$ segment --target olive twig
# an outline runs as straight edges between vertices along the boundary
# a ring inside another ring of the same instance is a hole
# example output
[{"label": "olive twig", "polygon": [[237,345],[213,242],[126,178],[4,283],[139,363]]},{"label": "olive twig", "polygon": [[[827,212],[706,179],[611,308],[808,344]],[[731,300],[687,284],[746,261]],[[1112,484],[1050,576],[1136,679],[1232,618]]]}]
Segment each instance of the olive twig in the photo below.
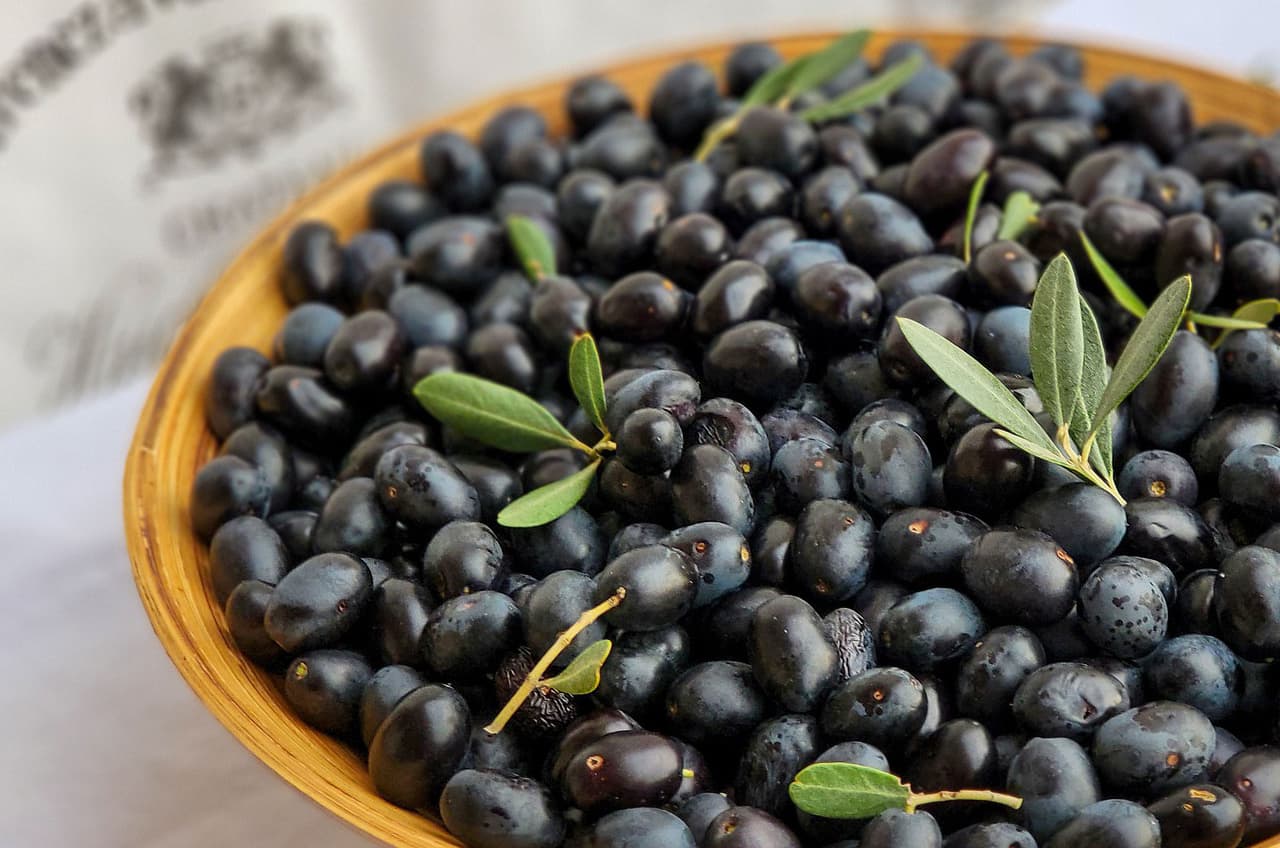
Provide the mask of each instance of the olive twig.
[{"label": "olive twig", "polygon": [[620,605],[626,594],[626,588],[619,588],[612,596],[596,606],[586,611],[569,627],[561,633],[550,647],[532,668],[526,678],[490,724],[484,728],[485,732],[491,735],[499,734],[541,682],[551,665],[579,634],[606,613]]},{"label": "olive twig", "polygon": [[916,808],[927,804],[952,801],[980,801],[1001,804],[1016,810],[1021,808],[1023,801],[1020,797],[988,790],[976,789],[967,789],[963,790],[946,790],[930,793],[923,793],[919,794],[912,792],[908,798],[904,807],[905,812],[911,813],[915,812]]}]

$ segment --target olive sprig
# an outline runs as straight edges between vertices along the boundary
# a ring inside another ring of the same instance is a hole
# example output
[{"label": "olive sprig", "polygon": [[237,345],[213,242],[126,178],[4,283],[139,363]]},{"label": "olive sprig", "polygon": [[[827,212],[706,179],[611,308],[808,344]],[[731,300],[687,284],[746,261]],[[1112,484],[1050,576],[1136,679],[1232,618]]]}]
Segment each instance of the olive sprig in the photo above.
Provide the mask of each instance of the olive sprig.
[{"label": "olive sprig", "polygon": [[[1238,307],[1230,317],[1199,312],[1188,309],[1183,317],[1187,329],[1193,331],[1200,325],[1220,330],[1212,345],[1213,349],[1219,347],[1234,330],[1265,329],[1280,313],[1280,299],[1266,298],[1247,302]],[[1142,299],[1127,283],[1082,230],[1079,238],[1094,269],[1111,295],[1121,307],[1140,320],[1147,314],[1148,307]]]},{"label": "olive sprig", "polygon": [[800,771],[788,787],[789,796],[797,808],[812,815],[838,819],[859,819],[870,818],[892,809],[899,809],[909,813],[924,805],[950,801],[977,801],[997,803],[1016,810],[1022,807],[1022,799],[1016,796],[984,789],[947,790],[929,793],[918,793],[892,773],[857,764],[832,762],[813,764]]},{"label": "olive sprig", "polygon": [[[732,137],[749,111],[758,106],[771,105],[781,109],[787,109],[796,98],[828,82],[860,57],[872,33],[862,28],[842,36],[816,52],[796,57],[772,69],[760,77],[744,95],[737,110],[732,115],[710,125],[694,154],[694,160],[702,161],[722,142]],[[830,100],[804,109],[798,115],[805,121],[817,123],[847,116],[880,101],[907,83],[923,63],[922,55],[914,54],[884,70],[866,82]]]},{"label": "olive sprig", "polygon": [[[593,337],[584,331],[572,343],[568,358],[568,373],[571,389],[587,417],[602,436],[590,446],[572,434],[554,415],[534,399],[510,387],[469,374],[445,371],[427,376],[415,385],[413,392],[418,401],[438,420],[481,443],[507,451],[519,453],[566,447],[584,453],[589,464],[573,474],[524,494],[504,507],[497,516],[498,524],[509,527],[531,527],[545,524],[568,512],[587,493],[605,455],[617,448],[604,417],[606,406],[601,360]],[[528,218],[512,215],[506,220],[507,230],[516,258],[534,282],[555,274],[555,250],[539,226]]]},{"label": "olive sprig", "polygon": [[[1035,222],[1041,205],[1024,190],[1016,190],[1008,195],[1001,214],[999,227],[996,236],[996,240],[1016,239],[1030,226]],[[990,174],[984,169],[973,182],[968,199],[962,233],[962,258],[966,265],[972,262],[972,239],[977,215]]]},{"label": "olive sprig", "polygon": [[1105,351],[1096,318],[1080,294],[1073,268],[1064,253],[1052,259],[1040,278],[1032,303],[1030,326],[1030,357],[1034,384],[1055,429],[1051,436],[998,378],[966,352],[922,324],[900,317],[896,320],[910,346],[944,383],[1000,427],[996,432],[1025,453],[1068,470],[1111,494],[1119,503],[1125,504],[1115,482],[1110,414],[1140,384],[1161,357],[1181,324],[1191,293],[1191,278],[1185,275],[1168,286],[1146,312],[1108,377]]}]

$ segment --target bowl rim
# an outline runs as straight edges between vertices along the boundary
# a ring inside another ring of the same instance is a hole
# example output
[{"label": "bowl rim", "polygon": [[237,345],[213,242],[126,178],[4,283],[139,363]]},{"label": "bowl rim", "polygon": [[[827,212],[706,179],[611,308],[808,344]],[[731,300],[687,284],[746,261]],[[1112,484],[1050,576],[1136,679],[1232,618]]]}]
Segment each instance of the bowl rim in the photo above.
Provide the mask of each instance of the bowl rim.
[{"label": "bowl rim", "polygon": [[[482,109],[486,115],[595,72],[615,79],[651,73],[683,60],[722,55],[736,45],[754,39],[744,36],[633,54],[599,68],[577,68],[493,95],[472,98],[440,115],[419,120],[342,165],[271,218],[220,272],[179,329],[155,373],[130,444],[123,475],[123,518],[132,576],[152,628],[180,675],[218,722],[256,757],[296,789],[349,826],[379,841],[389,834],[374,828],[349,805],[335,806],[316,796],[301,778],[306,772],[290,766],[302,760],[280,746],[274,747],[232,715],[220,693],[202,685],[210,680],[200,655],[202,646],[182,626],[182,619],[171,598],[159,590],[165,570],[157,546],[161,532],[152,497],[157,486],[158,458],[166,443],[164,425],[178,371],[199,338],[209,318],[229,295],[232,281],[279,250],[289,228],[342,191],[350,178],[415,146],[431,128],[459,124]],[[1209,67],[1167,59],[1144,46],[1128,46],[1117,42],[1051,38],[1031,29],[991,35],[1019,56],[1044,43],[1065,43],[1086,51],[1088,62],[1103,59],[1121,65],[1139,61],[1144,76],[1161,70],[1176,76],[1194,75],[1207,83],[1228,86],[1240,95],[1231,103],[1280,102],[1280,91]],[[870,51],[877,55],[887,42],[904,38],[920,38],[947,55],[980,35],[966,30],[896,27],[875,30]],[[759,38],[775,45],[786,57],[809,49],[839,34],[833,30],[809,30]],[[438,832],[429,835],[438,842],[418,842],[414,844],[458,845],[435,819],[399,811],[431,823]],[[1280,846],[1280,835],[1254,847]],[[191,534],[190,527],[166,528],[178,534]]]}]

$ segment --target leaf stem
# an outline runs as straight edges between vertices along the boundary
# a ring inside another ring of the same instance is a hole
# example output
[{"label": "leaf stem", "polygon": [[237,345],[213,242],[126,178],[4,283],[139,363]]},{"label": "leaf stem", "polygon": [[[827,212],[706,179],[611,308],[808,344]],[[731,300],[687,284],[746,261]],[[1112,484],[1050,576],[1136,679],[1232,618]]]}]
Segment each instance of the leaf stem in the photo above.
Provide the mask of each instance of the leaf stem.
[{"label": "leaf stem", "polygon": [[717,146],[735,133],[739,125],[745,110],[740,111],[712,126],[708,131],[694,154],[693,158],[700,162],[704,161]]},{"label": "leaf stem", "polygon": [[971,789],[964,790],[944,790],[939,792],[918,794],[914,792],[909,796],[904,808],[906,812],[911,813],[915,812],[916,808],[927,804],[952,801],[980,801],[1000,804],[1016,810],[1021,808],[1023,801],[1019,797],[989,790]]},{"label": "leaf stem", "polygon": [[576,636],[606,613],[620,605],[627,593],[625,588],[619,588],[615,593],[603,602],[585,612],[568,628],[560,634],[556,640],[532,668],[526,678],[492,722],[484,728],[485,732],[491,735],[499,734],[541,682],[544,675],[558,656],[567,648]]}]

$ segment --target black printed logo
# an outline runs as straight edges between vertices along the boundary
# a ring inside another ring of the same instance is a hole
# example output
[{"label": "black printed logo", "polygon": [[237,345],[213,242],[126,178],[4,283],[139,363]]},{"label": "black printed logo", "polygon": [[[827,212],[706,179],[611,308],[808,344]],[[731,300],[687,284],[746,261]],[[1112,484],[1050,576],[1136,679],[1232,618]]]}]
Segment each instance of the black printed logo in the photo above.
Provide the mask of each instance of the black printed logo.
[{"label": "black printed logo", "polygon": [[175,176],[211,170],[230,159],[248,160],[257,157],[271,140],[288,137],[336,109],[345,99],[334,78],[334,61],[328,39],[328,25],[322,20],[289,18],[272,21],[264,30],[242,31],[222,36],[204,46],[197,56],[176,55],[166,58],[129,92],[128,103],[152,152],[144,181],[151,183]]}]

